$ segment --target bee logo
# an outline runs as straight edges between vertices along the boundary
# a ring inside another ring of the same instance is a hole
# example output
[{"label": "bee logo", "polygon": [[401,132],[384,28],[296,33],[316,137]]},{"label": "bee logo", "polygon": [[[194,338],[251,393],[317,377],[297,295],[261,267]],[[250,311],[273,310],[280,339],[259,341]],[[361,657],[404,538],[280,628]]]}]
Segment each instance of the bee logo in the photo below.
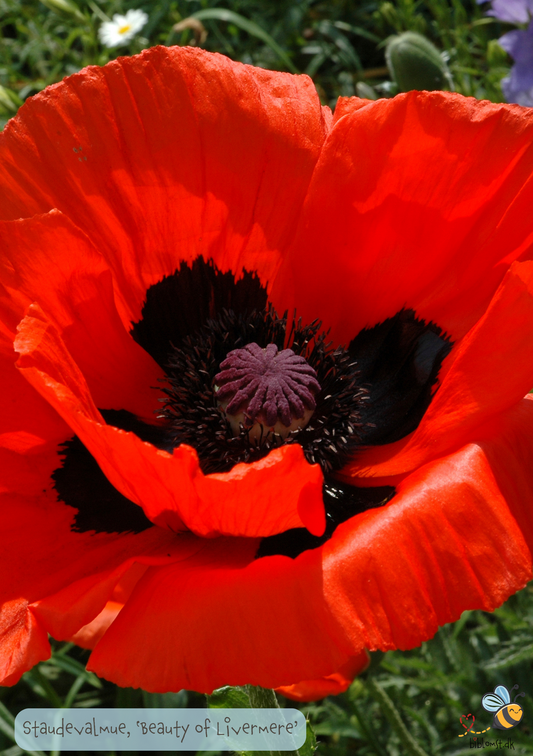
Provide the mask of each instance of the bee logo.
[{"label": "bee logo", "polygon": [[[500,685],[495,688],[494,693],[489,693],[483,696],[482,703],[483,708],[490,712],[495,712],[493,720],[493,727],[496,729],[505,730],[513,728],[521,721],[523,714],[522,707],[515,702],[517,698],[526,695],[522,692],[517,694],[512,704],[510,701],[510,693],[506,687]],[[511,690],[517,689],[519,685],[514,685]]]}]

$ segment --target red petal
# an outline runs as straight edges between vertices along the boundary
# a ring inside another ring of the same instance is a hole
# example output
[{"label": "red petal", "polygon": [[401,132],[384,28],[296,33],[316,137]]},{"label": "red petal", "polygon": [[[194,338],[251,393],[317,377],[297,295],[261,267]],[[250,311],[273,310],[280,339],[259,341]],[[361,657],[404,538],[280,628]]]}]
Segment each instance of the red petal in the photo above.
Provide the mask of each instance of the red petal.
[{"label": "red petal", "polygon": [[133,570],[141,576],[147,565],[162,565],[188,558],[201,548],[201,542],[189,533],[172,538],[162,529],[154,528],[144,532],[148,534],[142,540],[138,534],[128,546],[134,554],[128,558],[118,562],[117,557],[122,549],[116,540],[113,556],[116,566],[104,571],[97,566],[98,571],[78,579],[74,579],[74,574],[69,582],[57,592],[33,602],[31,606],[34,613],[53,636],[59,640],[69,639],[77,632],[95,619],[104,610],[107,603],[113,597],[120,582]]},{"label": "red petal", "polygon": [[226,538],[204,542],[202,551],[176,568],[148,569],[123,609],[93,651],[87,667],[102,676],[124,686],[142,687],[151,691],[175,690],[181,687],[208,692],[222,685],[257,684],[268,688],[301,679],[308,674],[322,676],[341,666],[349,655],[336,647],[334,624],[324,605],[319,552],[308,552],[295,561],[282,556],[253,561],[258,541]]},{"label": "red petal", "polygon": [[531,579],[533,535],[530,507],[533,491],[533,404],[527,399],[499,420],[493,437],[426,466],[404,480],[390,505],[361,514],[342,524],[323,547],[305,552],[295,559],[277,556],[253,560],[254,548],[241,540],[219,539],[208,543],[190,559],[170,567],[149,569],[91,655],[90,669],[115,682],[161,692],[184,687],[207,692],[220,685],[250,683],[272,688],[330,675],[363,649],[412,648],[433,635],[439,625],[456,620],[465,609],[492,610]]},{"label": "red petal", "polygon": [[315,535],[322,535],[325,529],[325,514],[322,495],[322,474],[319,466],[306,463],[301,445],[293,444],[274,449],[265,458],[253,463],[235,465],[229,473],[201,476],[196,484],[200,508],[191,508],[184,517],[186,524],[199,535],[210,535],[212,530],[225,535],[241,535],[251,537],[270,535],[303,526]]},{"label": "red petal", "polygon": [[123,604],[115,601],[108,601],[103,609],[93,620],[82,627],[73,635],[68,640],[85,649],[93,649],[96,644],[107,630],[111,623],[115,620],[118,613],[123,607]]},{"label": "red petal", "polygon": [[[167,563],[181,557],[186,542],[169,532],[154,528],[138,535],[116,534],[73,533],[70,529],[76,510],[58,502],[51,480],[52,471],[61,465],[56,442],[66,439],[59,431],[69,428],[60,421],[53,423],[42,410],[43,406],[53,418],[55,414],[9,362],[0,360],[0,378],[17,378],[9,386],[13,409],[8,402],[0,419],[4,433],[0,438],[12,448],[0,448],[0,530],[2,534],[2,548],[0,552],[0,572],[5,578],[0,588],[0,679],[3,684],[14,684],[23,673],[39,661],[48,657],[50,652],[47,636],[67,623],[72,633],[95,616],[104,604],[114,585],[104,584],[109,572],[121,573],[121,566],[135,560],[152,564]],[[33,424],[41,420],[41,436],[35,438]],[[88,585],[94,586],[92,592],[79,591],[80,586],[87,589]],[[63,590],[64,601],[54,594]],[[78,601],[73,601],[78,586]]]},{"label": "red petal", "polygon": [[[18,455],[32,449],[63,441],[68,435],[68,427],[50,406],[24,379],[15,366],[17,355],[14,350],[12,340],[0,333],[0,395],[4,399],[0,416],[0,469],[20,486],[32,472],[32,468],[35,464],[31,458]],[[3,483],[0,478],[0,490]]]},{"label": "red petal", "polygon": [[533,353],[530,335],[533,331],[533,262],[513,263],[485,314],[471,331],[452,351],[443,366],[441,384],[417,430],[408,437],[390,445],[368,449],[342,471],[342,477],[348,480],[354,476],[368,477],[393,476],[413,469],[475,438],[475,431],[480,425],[515,405],[533,385]]},{"label": "red petal", "polygon": [[121,58],[103,67],[88,68],[32,98],[4,131],[0,144],[0,161],[5,170],[0,179],[2,218],[14,219],[58,208],[88,235],[110,264],[117,284],[130,306],[130,319],[138,320],[147,287],[175,270],[181,260],[191,261],[199,255],[212,258],[219,267],[240,273],[242,267],[258,271],[263,281],[271,280],[290,238],[328,127],[312,80],[244,65],[199,49],[157,47],[131,58]]},{"label": "red petal", "polygon": [[90,622],[79,629],[69,640],[84,648],[93,648],[123,607],[125,602],[131,594],[136,584],[145,572],[148,564],[136,562],[124,574],[114,588],[109,599],[100,613]]},{"label": "red petal", "polygon": [[[2,548],[0,554],[0,574],[10,578],[3,581],[0,591],[0,682],[11,685],[19,679],[20,675],[40,660],[49,657],[48,631],[57,637],[68,637],[93,618],[104,606],[121,574],[134,561],[146,564],[164,564],[180,559],[197,547],[197,541],[191,535],[178,539],[168,531],[152,528],[139,534],[111,534],[75,533],[70,530],[76,510],[57,502],[56,492],[52,489],[50,473],[60,462],[57,454],[33,455],[33,461],[43,473],[40,482],[22,479],[16,493],[11,490],[0,497],[0,527],[2,534]],[[0,468],[0,490],[10,488],[5,482],[5,468]],[[49,474],[43,474],[47,461]]]},{"label": "red petal", "polygon": [[325,527],[325,516],[322,498],[322,474],[319,466],[307,464],[300,445],[285,445],[257,462],[237,465],[229,473],[202,475],[195,450],[185,445],[176,448],[172,456],[140,440],[137,436],[106,425],[95,406],[83,377],[62,342],[55,328],[37,306],[31,305],[28,316],[20,324],[16,347],[21,356],[17,364],[24,376],[55,408],[96,459],[107,478],[125,496],[142,507],[148,517],[156,524],[177,531],[187,528],[204,537],[219,535],[267,536],[296,527],[306,527],[315,534],[321,534]]},{"label": "red petal", "polygon": [[333,114],[333,125],[343,117],[348,116],[354,112],[373,103],[374,101],[363,98],[355,97],[338,97]]},{"label": "red petal", "polygon": [[36,621],[32,613],[28,609],[28,602],[23,599],[17,599],[3,603],[0,612],[0,647],[2,651],[0,658],[0,682],[5,685],[13,685],[19,680],[23,673],[29,670],[37,663],[50,657],[51,652],[47,634]]},{"label": "red petal", "polygon": [[277,687],[276,691],[290,699],[300,701],[315,701],[330,695],[337,695],[347,690],[356,676],[366,669],[370,663],[368,651],[364,650],[353,657],[337,672],[316,680],[307,680],[293,685]]},{"label": "red petal", "polygon": [[340,526],[327,546],[325,592],[335,596],[334,613],[349,634],[368,649],[411,648],[433,635],[439,625],[456,620],[465,609],[492,610],[531,579],[533,531],[530,514],[530,504],[533,492],[533,440],[532,436],[533,404],[526,400],[492,424],[490,439],[468,446],[444,459],[428,464],[403,480],[393,501],[382,510],[370,511]]},{"label": "red petal", "polygon": [[307,323],[318,317],[331,327],[336,342],[347,343],[364,327],[377,324],[405,307],[415,309],[420,317],[436,322],[457,340],[480,318],[512,260],[531,255],[533,232],[528,221],[533,200],[533,115],[530,109],[511,105],[497,105],[443,92],[412,92],[389,99],[382,99],[362,106],[359,99],[352,108],[342,104],[342,114],[330,133],[313,176],[296,238],[272,290],[273,300],[278,307],[295,296],[298,312]]},{"label": "red petal", "polygon": [[[125,409],[154,421],[154,411],[160,407],[156,391],[150,390],[164,374],[152,358],[131,338],[126,329],[130,324],[121,322],[115,305],[111,275],[107,265],[88,239],[64,216],[54,211],[47,215],[26,220],[0,223],[0,236],[3,252],[3,265],[0,271],[0,280],[26,296],[27,303],[37,301],[50,316],[60,332],[64,342],[82,371],[98,406],[104,408]],[[19,322],[24,315],[24,309],[19,314]]]}]

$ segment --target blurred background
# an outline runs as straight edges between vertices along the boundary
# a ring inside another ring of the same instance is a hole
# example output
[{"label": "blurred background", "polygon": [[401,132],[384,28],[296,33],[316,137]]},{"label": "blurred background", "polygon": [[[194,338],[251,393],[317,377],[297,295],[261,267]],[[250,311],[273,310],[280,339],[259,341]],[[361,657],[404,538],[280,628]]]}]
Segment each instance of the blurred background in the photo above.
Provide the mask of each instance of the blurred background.
[{"label": "blurred background", "polygon": [[[0,52],[0,116],[6,121],[27,97],[90,64],[102,65],[119,55],[128,55],[154,45],[196,45],[225,54],[235,60],[266,68],[307,74],[313,78],[323,103],[333,107],[338,96],[388,97],[406,88],[422,88],[416,80],[405,79],[404,65],[398,73],[385,57],[390,38],[409,31],[424,36],[428,43],[427,50],[412,45],[411,77],[418,68],[423,79],[426,68],[442,68],[442,77],[435,79],[433,88],[448,88],[466,95],[498,101],[504,100],[500,82],[509,73],[513,60],[497,41],[505,32],[517,27],[491,14],[490,2],[480,5],[473,0],[446,0],[383,2],[362,2],[355,0],[220,0],[159,0],[141,3],[123,0],[0,0],[0,26],[2,37]],[[127,22],[117,21],[115,38],[102,30],[117,15]]]},{"label": "blurred background", "polygon": [[[482,99],[533,105],[533,33],[530,29],[529,5],[525,0],[496,0],[480,4],[472,0],[444,0],[384,2],[359,2],[355,0],[158,0],[151,2],[111,0],[0,0],[0,129],[28,97],[88,65],[102,65],[120,55],[131,55],[153,45],[196,45],[260,67],[310,75],[324,104],[334,107],[338,96],[387,97],[412,89],[445,89]],[[300,754],[310,756],[318,743],[318,753],[334,756],[362,755],[395,756],[461,756],[474,748],[459,718],[475,712],[477,730],[489,725],[493,716],[481,709],[481,697],[499,685],[520,685],[524,715],[521,725],[511,730],[514,753],[533,754],[533,586],[529,586],[492,614],[467,611],[456,624],[442,627],[435,638],[414,651],[373,655],[371,667],[344,694],[313,704],[299,704],[314,730]],[[0,690],[0,753],[11,756],[23,753],[13,740],[14,717],[23,707],[95,707],[206,707],[205,696],[184,691],[162,695],[118,688],[84,671],[88,653],[69,644],[56,644],[53,658],[28,672],[17,686]],[[502,746],[484,747],[484,754],[503,751],[508,733],[502,733]],[[295,705],[280,698],[280,706]]]}]

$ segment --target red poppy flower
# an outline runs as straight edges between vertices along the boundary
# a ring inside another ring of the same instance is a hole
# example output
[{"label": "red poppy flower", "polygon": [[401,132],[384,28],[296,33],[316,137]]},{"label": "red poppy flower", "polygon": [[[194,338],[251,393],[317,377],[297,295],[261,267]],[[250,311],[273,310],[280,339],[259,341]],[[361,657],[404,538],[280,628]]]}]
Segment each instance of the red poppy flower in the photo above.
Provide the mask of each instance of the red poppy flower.
[{"label": "red poppy flower", "polygon": [[49,654],[48,634],[93,648],[88,668],[119,684],[159,691],[248,683],[280,688],[303,698],[339,691],[366,662],[366,649],[412,648],[469,608],[493,609],[532,577],[533,403],[522,398],[533,384],[533,272],[530,209],[533,199],[533,115],[526,109],[477,101],[446,93],[411,93],[383,101],[341,100],[334,113],[321,107],[310,79],[248,67],[199,50],[156,48],[135,57],[84,70],[32,99],[6,128],[0,146],[3,255],[0,262],[2,563],[1,672],[6,685]]}]

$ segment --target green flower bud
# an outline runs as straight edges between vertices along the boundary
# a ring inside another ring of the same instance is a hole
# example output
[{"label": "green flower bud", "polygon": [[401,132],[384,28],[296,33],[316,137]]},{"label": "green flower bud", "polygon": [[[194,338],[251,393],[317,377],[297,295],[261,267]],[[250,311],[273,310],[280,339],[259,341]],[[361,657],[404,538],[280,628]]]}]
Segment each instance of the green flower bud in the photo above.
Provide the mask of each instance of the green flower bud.
[{"label": "green flower bud", "polygon": [[436,47],[426,37],[414,32],[407,32],[391,37],[387,45],[385,56],[387,65],[391,75],[401,91],[406,92],[412,90],[437,90],[451,87],[451,78],[445,62]]}]

